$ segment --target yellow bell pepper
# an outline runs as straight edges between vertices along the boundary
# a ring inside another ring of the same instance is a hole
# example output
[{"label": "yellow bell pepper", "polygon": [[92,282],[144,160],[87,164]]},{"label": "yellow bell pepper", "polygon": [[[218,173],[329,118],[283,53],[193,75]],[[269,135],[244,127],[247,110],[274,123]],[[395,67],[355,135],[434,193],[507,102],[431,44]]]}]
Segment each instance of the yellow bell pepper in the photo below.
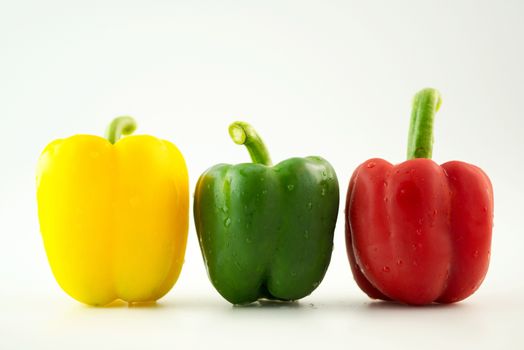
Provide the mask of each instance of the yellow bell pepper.
[{"label": "yellow bell pepper", "polygon": [[119,299],[130,303],[155,301],[167,293],[177,280],[183,264],[188,231],[188,174],[184,159],[178,149],[170,142],[146,135],[119,137],[131,134],[137,126],[131,117],[118,117],[110,125],[106,134],[107,139],[91,135],[77,135],[49,143],[39,158],[37,173],[37,196],[40,227],[48,259],[55,278],[64,291],[79,301],[91,305],[105,305]]}]

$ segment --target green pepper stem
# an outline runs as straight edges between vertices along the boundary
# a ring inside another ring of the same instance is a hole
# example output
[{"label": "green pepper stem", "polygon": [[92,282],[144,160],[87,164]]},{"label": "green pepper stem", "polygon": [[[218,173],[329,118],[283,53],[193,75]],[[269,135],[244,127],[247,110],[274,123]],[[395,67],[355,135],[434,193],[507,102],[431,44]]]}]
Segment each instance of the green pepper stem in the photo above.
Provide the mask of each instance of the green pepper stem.
[{"label": "green pepper stem", "polygon": [[422,158],[426,158],[431,159],[434,139],[433,136],[433,127],[435,114],[439,110],[442,100],[440,94],[436,89],[427,88],[418,92],[414,97],[412,107],[412,111],[408,139],[407,159]]},{"label": "green pepper stem", "polygon": [[105,133],[105,137],[109,142],[113,144],[117,142],[123,135],[130,135],[136,130],[137,126],[136,121],[132,117],[126,116],[121,116],[116,118],[111,122],[107,128]]},{"label": "green pepper stem", "polygon": [[266,165],[271,167],[272,162],[268,151],[263,141],[252,126],[245,122],[238,121],[233,123],[229,127],[229,134],[234,142],[239,145],[245,145],[250,155],[253,162]]}]

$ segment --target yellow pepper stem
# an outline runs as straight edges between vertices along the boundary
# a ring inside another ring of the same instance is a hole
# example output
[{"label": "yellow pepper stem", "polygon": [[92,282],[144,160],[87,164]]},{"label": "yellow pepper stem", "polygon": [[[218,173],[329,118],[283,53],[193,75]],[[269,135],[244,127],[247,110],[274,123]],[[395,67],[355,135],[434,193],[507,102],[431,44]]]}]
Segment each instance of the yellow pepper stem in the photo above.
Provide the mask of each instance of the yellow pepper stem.
[{"label": "yellow pepper stem", "polygon": [[106,129],[105,136],[108,141],[113,144],[117,142],[123,135],[130,135],[136,130],[137,126],[136,121],[132,117],[128,116],[121,116],[114,119],[113,120]]}]

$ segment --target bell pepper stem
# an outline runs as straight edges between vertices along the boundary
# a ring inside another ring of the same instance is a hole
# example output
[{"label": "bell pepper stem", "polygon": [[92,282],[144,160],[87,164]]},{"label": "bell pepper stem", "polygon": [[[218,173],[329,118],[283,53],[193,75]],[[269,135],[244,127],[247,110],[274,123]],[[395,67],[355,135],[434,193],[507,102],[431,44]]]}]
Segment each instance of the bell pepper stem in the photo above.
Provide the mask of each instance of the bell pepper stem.
[{"label": "bell pepper stem", "polygon": [[433,130],[434,118],[441,105],[442,100],[440,94],[436,89],[427,88],[418,92],[414,97],[413,101],[410,125],[408,139],[407,159],[422,158],[426,158],[431,159],[434,138],[433,137]]},{"label": "bell pepper stem", "polygon": [[117,142],[123,135],[130,135],[136,130],[137,126],[136,121],[132,117],[126,116],[121,116],[116,118],[111,122],[107,128],[105,133],[105,137],[109,142],[113,144]]},{"label": "bell pepper stem", "polygon": [[245,122],[238,121],[233,123],[229,126],[229,133],[233,141],[237,144],[246,146],[253,162],[266,165],[271,167],[272,162],[268,151],[263,141],[252,126]]}]

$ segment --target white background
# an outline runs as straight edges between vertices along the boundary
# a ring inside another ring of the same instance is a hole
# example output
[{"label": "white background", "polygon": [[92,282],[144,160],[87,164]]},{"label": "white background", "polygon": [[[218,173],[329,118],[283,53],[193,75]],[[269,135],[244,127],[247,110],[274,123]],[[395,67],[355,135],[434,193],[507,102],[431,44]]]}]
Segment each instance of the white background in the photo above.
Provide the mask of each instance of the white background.
[{"label": "white background", "polygon": [[[324,1],[48,1],[0,0],[0,280],[0,348],[178,348],[271,348],[278,347],[355,349],[370,346],[397,348],[523,348],[524,291],[522,218],[524,210],[522,89],[524,85],[524,1]],[[434,158],[438,162],[456,159],[480,165],[491,177],[495,191],[495,220],[491,266],[482,288],[469,299],[456,305],[415,308],[370,301],[353,282],[345,252],[343,210],[338,217],[332,262],[323,283],[312,295],[293,305],[232,307],[218,295],[208,281],[196,239],[192,216],[185,264],[180,278],[173,290],[153,307],[90,308],[77,303],[60,290],[50,271],[39,232],[35,196],[34,172],[38,155],[49,141],[79,133],[102,134],[109,120],[126,113],[138,119],[140,133],[151,134],[175,142],[187,159],[192,190],[200,173],[217,162],[248,162],[248,153],[229,139],[226,127],[237,118],[252,123],[265,140],[275,162],[294,156],[321,155],[331,162],[339,175],[342,208],[348,180],[356,165],[376,155],[395,163],[404,161],[411,97],[426,85],[440,89],[444,101],[436,120]]]}]

